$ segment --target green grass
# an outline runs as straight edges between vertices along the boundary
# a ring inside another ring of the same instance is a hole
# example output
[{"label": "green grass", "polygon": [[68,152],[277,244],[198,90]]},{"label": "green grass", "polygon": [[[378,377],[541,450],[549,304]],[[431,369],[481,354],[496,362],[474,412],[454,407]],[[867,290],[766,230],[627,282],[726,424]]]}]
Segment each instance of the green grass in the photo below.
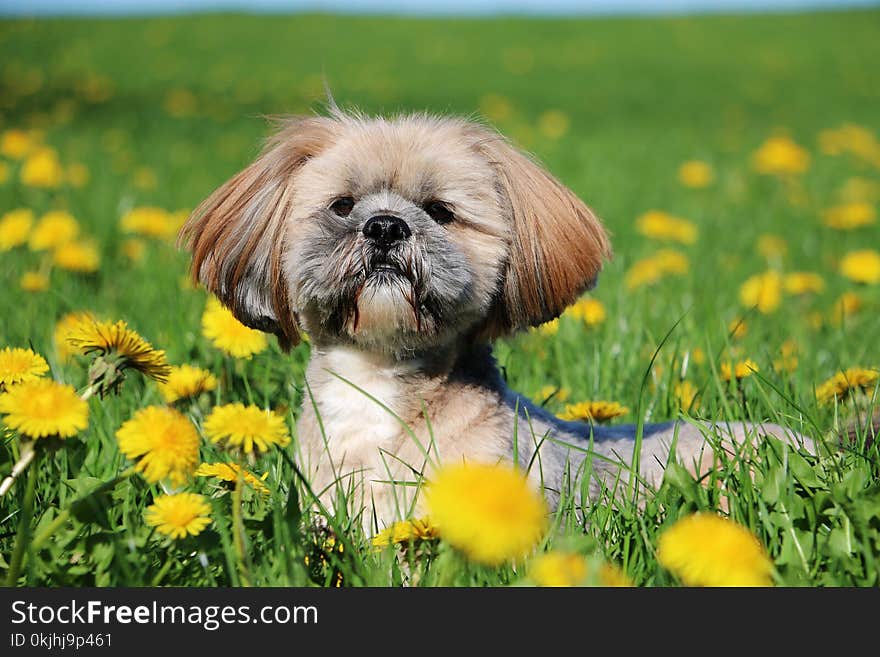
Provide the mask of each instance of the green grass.
[{"label": "green grass", "polygon": [[[566,389],[572,400],[613,399],[632,409],[625,421],[671,419],[680,414],[671,390],[682,375],[701,389],[698,418],[772,420],[818,437],[874,411],[877,387],[837,405],[817,405],[813,388],[842,368],[880,366],[880,287],[853,283],[837,273],[837,261],[850,250],[880,246],[878,224],[845,233],[822,226],[821,210],[840,202],[841,187],[854,176],[880,186],[880,169],[855,158],[821,153],[818,133],[849,123],[880,130],[880,11],[805,15],[602,20],[418,20],[394,18],[208,16],[143,20],[0,22],[0,129],[39,128],[65,164],[83,162],[92,174],[86,186],[41,190],[19,184],[19,163],[8,159],[9,179],[0,185],[0,213],[17,207],[69,209],[101,247],[102,267],[92,276],[53,269],[49,291],[28,294],[17,287],[22,272],[44,266],[44,257],[21,247],[1,254],[0,346],[31,346],[49,360],[54,378],[84,387],[87,362],[61,363],[51,337],[58,317],[77,309],[125,320],[177,363],[198,362],[222,379],[216,394],[187,409],[198,423],[212,404],[239,400],[283,410],[293,427],[301,405],[307,344],[285,355],[275,345],[249,362],[225,360],[199,332],[205,292],[181,288],[188,257],[166,242],[149,241],[144,261],[134,264],[121,253],[120,215],[135,205],[188,210],[253,157],[266,130],[263,115],[310,111],[321,104],[325,78],[339,103],[372,112],[422,110],[478,116],[485,111],[499,128],[537,156],[605,218],[616,252],[593,295],[607,307],[607,320],[591,330],[566,317],[554,337],[524,334],[498,344],[496,353],[511,386],[532,395],[548,384]],[[41,545],[26,541],[22,585],[239,585],[302,585],[394,585],[409,577],[421,584],[504,585],[522,581],[523,568],[486,569],[469,564],[444,544],[425,544],[404,559],[373,550],[346,518],[329,518],[325,533],[300,520],[308,489],[292,470],[292,448],[275,452],[253,464],[273,491],[266,499],[245,492],[246,573],[237,562],[230,497],[200,479],[189,489],[213,495],[215,525],[196,538],[173,544],[148,529],[142,512],[162,490],[134,476],[90,494],[130,466],[117,450],[114,433],[138,408],[162,402],[154,384],[131,375],[118,396],[91,399],[89,429],[43,459],[36,469],[32,535]],[[701,485],[677,467],[643,509],[627,503],[594,505],[583,518],[557,514],[543,547],[570,549],[615,563],[638,585],[670,585],[677,582],[654,558],[658,534],[680,516],[727,505],[730,517],[751,529],[770,553],[779,584],[877,586],[880,515],[877,445],[868,446],[864,429],[844,449],[828,448],[819,458],[783,451],[774,442],[724,464]],[[680,248],[690,259],[690,273],[631,291],[623,284],[627,268],[660,247],[634,230],[635,217],[654,208],[695,221],[700,241]],[[737,290],[748,277],[770,267],[818,272],[827,284],[819,295],[784,298],[779,309],[767,316],[741,307]],[[750,155],[766,138],[784,131],[812,153],[810,170],[788,181],[753,172]],[[26,474],[0,502],[0,569],[7,569],[16,542],[27,485]],[[677,167],[689,158],[710,162],[717,178],[708,189],[690,190],[677,182]],[[718,379],[718,362],[731,356],[756,360],[761,371],[734,388]],[[847,291],[859,294],[863,307],[841,324],[827,321],[836,298]],[[786,257],[769,263],[754,247],[760,234],[779,234],[789,244]],[[563,138],[551,139],[538,128],[547,110],[563,112],[571,124]],[[792,338],[798,345],[798,367],[791,373],[772,369],[783,343]],[[17,456],[17,436],[8,432],[0,449],[0,475],[7,475]],[[167,100],[185,94],[183,116],[168,114]],[[733,340],[727,326],[745,317],[748,333]],[[223,458],[206,443],[203,460]],[[110,93],[88,94],[88,79]],[[496,95],[506,100],[510,111],[498,113]]]}]

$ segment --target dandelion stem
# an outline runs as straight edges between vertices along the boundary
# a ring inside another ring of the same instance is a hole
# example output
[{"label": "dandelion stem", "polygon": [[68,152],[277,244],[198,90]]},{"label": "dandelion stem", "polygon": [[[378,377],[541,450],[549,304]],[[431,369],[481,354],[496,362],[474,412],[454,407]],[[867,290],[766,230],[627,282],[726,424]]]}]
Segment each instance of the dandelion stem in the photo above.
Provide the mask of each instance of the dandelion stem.
[{"label": "dandelion stem", "polygon": [[20,522],[16,538],[15,546],[7,573],[6,586],[12,587],[17,585],[30,537],[36,485],[36,481],[38,474],[38,467],[33,467],[29,472],[21,510]]},{"label": "dandelion stem", "polygon": [[36,452],[33,447],[32,443],[29,441],[23,444],[20,457],[14,466],[10,474],[0,484],[0,497],[4,496],[12,486],[15,481],[34,459]]},{"label": "dandelion stem", "polygon": [[60,511],[57,517],[35,536],[32,545],[33,550],[39,550],[47,540],[54,536],[59,529],[68,521],[74,509],[81,504],[94,495],[108,491],[112,489],[117,485],[131,476],[135,471],[135,467],[132,466],[113,479],[100,485],[88,493],[76,499],[66,508]]},{"label": "dandelion stem", "polygon": [[150,586],[158,586],[169,570],[173,562],[172,558],[166,558],[165,562],[160,570],[151,582]]},{"label": "dandelion stem", "polygon": [[86,401],[97,391],[98,387],[95,383],[88,385],[88,387],[81,393],[80,398],[84,401]]},{"label": "dandelion stem", "polygon": [[238,477],[232,493],[233,542],[237,559],[237,563],[242,585],[246,587],[251,586],[249,570],[246,560],[246,544],[243,519],[242,514],[242,491],[244,482],[241,470],[239,470]]}]

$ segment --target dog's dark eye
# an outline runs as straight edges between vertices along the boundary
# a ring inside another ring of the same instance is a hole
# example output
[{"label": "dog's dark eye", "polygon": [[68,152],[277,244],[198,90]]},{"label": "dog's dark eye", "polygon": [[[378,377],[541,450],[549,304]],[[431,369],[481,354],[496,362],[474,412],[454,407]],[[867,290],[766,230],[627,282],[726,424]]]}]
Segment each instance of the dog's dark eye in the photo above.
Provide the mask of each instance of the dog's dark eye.
[{"label": "dog's dark eye", "polygon": [[446,224],[450,222],[454,219],[454,214],[445,204],[439,201],[433,201],[426,204],[424,207],[425,212],[435,221],[439,224]]},{"label": "dog's dark eye", "polygon": [[341,217],[347,217],[351,212],[355,203],[353,197],[342,197],[337,199],[331,204],[330,209],[336,214]]}]

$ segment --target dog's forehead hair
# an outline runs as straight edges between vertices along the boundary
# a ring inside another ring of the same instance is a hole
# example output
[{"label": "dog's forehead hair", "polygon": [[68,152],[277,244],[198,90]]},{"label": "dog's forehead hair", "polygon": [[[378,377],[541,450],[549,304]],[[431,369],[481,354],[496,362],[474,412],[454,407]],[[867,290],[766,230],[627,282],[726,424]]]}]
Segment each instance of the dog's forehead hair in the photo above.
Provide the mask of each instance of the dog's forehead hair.
[{"label": "dog's forehead hair", "polygon": [[397,119],[353,123],[346,125],[336,142],[314,160],[313,166],[337,176],[338,185],[356,198],[389,189],[417,203],[444,197],[460,190],[475,189],[490,183],[493,173],[490,166],[480,155],[459,125],[449,122]]}]

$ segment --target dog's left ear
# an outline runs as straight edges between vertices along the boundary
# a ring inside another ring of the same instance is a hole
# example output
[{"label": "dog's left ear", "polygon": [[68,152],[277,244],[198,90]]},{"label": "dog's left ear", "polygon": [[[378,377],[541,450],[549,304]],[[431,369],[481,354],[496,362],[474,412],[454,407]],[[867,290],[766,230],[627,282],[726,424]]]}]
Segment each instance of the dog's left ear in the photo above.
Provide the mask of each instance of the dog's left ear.
[{"label": "dog's left ear", "polygon": [[511,222],[511,243],[508,261],[497,300],[491,311],[486,331],[491,338],[522,328],[538,325],[557,316],[582,293],[594,284],[604,260],[611,255],[610,245],[603,225],[593,212],[568,188],[498,134],[481,127],[477,147],[496,170],[501,202]]}]

